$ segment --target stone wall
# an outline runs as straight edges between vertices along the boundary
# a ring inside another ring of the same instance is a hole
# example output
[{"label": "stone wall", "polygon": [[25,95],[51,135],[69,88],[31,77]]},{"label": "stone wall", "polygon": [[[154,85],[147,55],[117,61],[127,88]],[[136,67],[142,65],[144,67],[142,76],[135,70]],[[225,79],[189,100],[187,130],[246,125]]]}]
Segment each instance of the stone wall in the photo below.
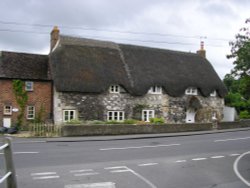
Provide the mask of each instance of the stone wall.
[{"label": "stone wall", "polygon": [[[141,114],[142,110],[155,110],[155,116],[164,118],[166,123],[184,123],[185,121],[187,108],[189,108],[188,102],[193,96],[184,95],[181,97],[171,97],[165,93],[161,94],[147,94],[143,96],[133,96],[128,93],[124,89],[119,93],[111,93],[107,92],[102,94],[94,94],[74,93],[70,93],[54,92],[54,111],[55,123],[58,124],[62,123],[63,110],[67,109],[70,110],[77,110],[77,115],[79,120],[107,120],[107,111],[125,111],[125,119],[136,119],[141,120]],[[196,122],[203,123],[211,122],[213,112],[216,114],[216,118],[220,121],[222,117],[224,103],[224,99],[217,97],[203,97],[199,95],[194,97],[200,102],[201,108],[196,108]]]}]

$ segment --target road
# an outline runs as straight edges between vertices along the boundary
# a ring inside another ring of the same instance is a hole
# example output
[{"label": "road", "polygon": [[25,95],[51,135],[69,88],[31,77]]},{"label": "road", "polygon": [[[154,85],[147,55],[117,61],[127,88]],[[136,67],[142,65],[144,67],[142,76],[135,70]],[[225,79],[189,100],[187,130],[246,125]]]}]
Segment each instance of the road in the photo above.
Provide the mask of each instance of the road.
[{"label": "road", "polygon": [[224,133],[200,135],[172,137],[125,140],[99,141],[69,142],[37,142],[23,143],[14,142],[13,146],[15,163],[19,188],[95,188],[203,188],[243,188],[250,187],[250,130],[246,131],[230,132]]}]

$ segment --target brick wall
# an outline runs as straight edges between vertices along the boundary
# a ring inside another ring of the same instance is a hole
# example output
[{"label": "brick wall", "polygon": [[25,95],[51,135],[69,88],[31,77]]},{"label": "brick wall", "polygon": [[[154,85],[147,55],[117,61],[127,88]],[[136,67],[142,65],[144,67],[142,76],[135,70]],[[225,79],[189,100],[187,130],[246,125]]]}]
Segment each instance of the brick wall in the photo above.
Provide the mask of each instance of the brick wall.
[{"label": "brick wall", "polygon": [[[51,86],[51,82],[42,82],[34,81],[34,87],[33,91],[28,91],[28,100],[27,105],[34,106],[36,115],[37,116],[40,111],[41,107],[45,110],[42,114],[42,119],[45,121],[51,121],[51,113],[52,115],[51,107],[52,93]],[[11,115],[5,115],[4,112],[4,106],[7,105],[12,106],[12,108],[16,108],[19,109],[19,107],[16,101],[13,91],[12,80],[0,80],[0,126],[3,126],[3,119],[6,118],[11,118],[11,124],[12,126],[16,124],[18,112],[14,112],[13,111]],[[30,121],[26,120],[26,109],[25,111],[25,115],[24,124],[26,124]]]}]

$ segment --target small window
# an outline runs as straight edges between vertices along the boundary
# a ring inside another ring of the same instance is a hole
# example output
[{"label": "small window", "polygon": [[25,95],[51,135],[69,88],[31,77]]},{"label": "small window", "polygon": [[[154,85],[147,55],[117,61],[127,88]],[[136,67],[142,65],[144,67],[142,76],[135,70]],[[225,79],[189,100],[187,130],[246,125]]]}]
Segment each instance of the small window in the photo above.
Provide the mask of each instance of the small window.
[{"label": "small window", "polygon": [[162,94],[162,87],[156,86],[154,86],[150,88],[148,92],[150,94]]},{"label": "small window", "polygon": [[35,107],[33,106],[27,106],[27,119],[31,119],[29,120],[34,119],[35,119]]},{"label": "small window", "polygon": [[214,92],[210,93],[211,98],[212,97],[216,97],[217,96],[217,92],[216,91],[212,91]]},{"label": "small window", "polygon": [[12,106],[7,105],[5,106],[4,107],[4,115],[11,115],[12,113]]},{"label": "small window", "polygon": [[124,111],[108,111],[107,116],[107,120],[110,121],[124,121]]},{"label": "small window", "polygon": [[185,92],[186,95],[197,95],[198,94],[198,90],[195,88],[189,87],[191,88],[187,88]]},{"label": "small window", "polygon": [[33,91],[33,82],[30,81],[26,81],[25,84],[25,90],[28,91]]},{"label": "small window", "polygon": [[142,121],[149,122],[150,122],[150,120],[152,117],[153,119],[155,114],[154,110],[143,110],[142,113]]},{"label": "small window", "polygon": [[63,121],[66,122],[70,121],[74,119],[76,119],[76,111],[74,110],[64,110],[63,113]]},{"label": "small window", "polygon": [[120,89],[119,85],[111,85],[109,90],[111,94],[112,93],[120,93]]}]

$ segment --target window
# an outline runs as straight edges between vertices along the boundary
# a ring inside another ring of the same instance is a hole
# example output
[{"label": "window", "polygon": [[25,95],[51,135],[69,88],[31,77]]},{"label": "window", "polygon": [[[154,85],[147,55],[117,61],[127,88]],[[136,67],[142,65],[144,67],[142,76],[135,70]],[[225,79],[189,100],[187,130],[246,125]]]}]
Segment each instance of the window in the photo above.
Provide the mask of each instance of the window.
[{"label": "window", "polygon": [[74,110],[64,110],[63,113],[63,121],[66,122],[67,122],[71,120],[76,119],[76,111]]},{"label": "window", "polygon": [[142,113],[142,121],[150,122],[150,119],[153,118],[154,118],[154,110],[143,110]]},{"label": "window", "polygon": [[11,115],[12,113],[12,106],[7,105],[5,106],[4,107],[4,115]]},{"label": "window", "polygon": [[108,111],[107,118],[108,121],[123,121],[124,119],[124,111]]},{"label": "window", "polygon": [[212,91],[214,92],[210,93],[210,96],[215,97],[216,97],[217,93],[216,91]]},{"label": "window", "polygon": [[30,81],[26,81],[25,84],[25,90],[28,91],[33,91],[33,82]]},{"label": "window", "polygon": [[110,89],[110,93],[119,93],[120,91],[120,89],[119,85],[111,85],[109,91]]},{"label": "window", "polygon": [[153,94],[162,94],[162,87],[156,86],[154,86],[150,88],[148,92],[148,93]]},{"label": "window", "polygon": [[197,95],[198,94],[198,90],[195,88],[189,87],[191,88],[187,88],[185,92],[186,95]]},{"label": "window", "polygon": [[27,119],[34,119],[35,117],[35,107],[33,106],[27,106]]}]

